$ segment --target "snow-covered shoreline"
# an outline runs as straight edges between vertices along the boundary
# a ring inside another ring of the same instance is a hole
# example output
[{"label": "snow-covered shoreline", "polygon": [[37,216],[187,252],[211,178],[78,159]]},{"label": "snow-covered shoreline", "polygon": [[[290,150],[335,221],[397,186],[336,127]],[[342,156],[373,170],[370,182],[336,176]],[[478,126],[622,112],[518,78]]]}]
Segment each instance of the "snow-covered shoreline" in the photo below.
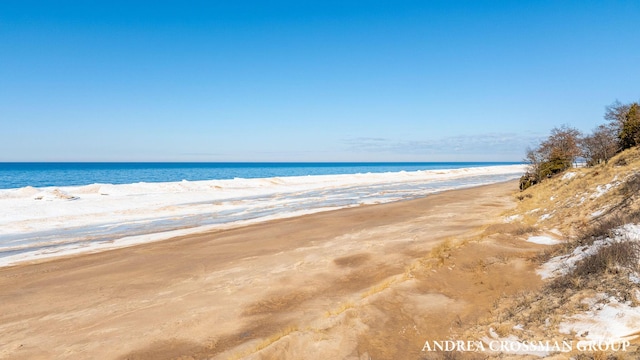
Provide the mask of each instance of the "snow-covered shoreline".
[{"label": "snow-covered shoreline", "polygon": [[519,177],[525,170],[525,165],[507,165],[456,169],[346,175],[327,175],[245,179],[124,184],[120,185],[96,184],[80,186],[37,188],[29,187],[0,191],[0,266],[47,257],[97,251],[166,239],[177,236],[324,211],[368,204],[383,203],[420,197],[437,192],[511,180]]}]

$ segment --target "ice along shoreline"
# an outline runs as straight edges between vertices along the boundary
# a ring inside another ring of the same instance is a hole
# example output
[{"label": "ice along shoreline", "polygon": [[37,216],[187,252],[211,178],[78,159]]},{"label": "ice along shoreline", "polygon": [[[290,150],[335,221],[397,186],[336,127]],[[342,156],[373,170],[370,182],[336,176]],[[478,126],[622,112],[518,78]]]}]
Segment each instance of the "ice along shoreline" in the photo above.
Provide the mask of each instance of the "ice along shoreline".
[{"label": "ice along shoreline", "polygon": [[219,229],[241,226],[253,223],[355,206],[419,198],[433,193],[506,181],[519,177],[524,171],[524,164],[453,169],[343,175],[322,175],[245,179],[123,184],[119,185],[101,184],[77,186],[37,188],[29,187],[0,191],[0,266],[53,257],[107,250]]}]

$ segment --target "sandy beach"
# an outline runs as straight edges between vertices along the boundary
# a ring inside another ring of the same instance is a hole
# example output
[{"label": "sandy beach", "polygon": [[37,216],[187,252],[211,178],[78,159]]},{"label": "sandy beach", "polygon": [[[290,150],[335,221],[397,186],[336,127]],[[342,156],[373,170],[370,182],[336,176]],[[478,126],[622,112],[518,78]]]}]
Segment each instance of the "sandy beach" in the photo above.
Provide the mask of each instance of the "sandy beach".
[{"label": "sandy beach", "polygon": [[368,205],[267,222],[115,250],[0,268],[0,359],[226,359],[230,358],[277,359],[418,359],[425,355],[421,350],[426,340],[444,340],[488,313],[497,297],[538,286],[540,281],[527,257],[544,246],[518,240],[505,231],[501,214],[514,206],[514,181],[440,193],[420,199],[377,205]]}]

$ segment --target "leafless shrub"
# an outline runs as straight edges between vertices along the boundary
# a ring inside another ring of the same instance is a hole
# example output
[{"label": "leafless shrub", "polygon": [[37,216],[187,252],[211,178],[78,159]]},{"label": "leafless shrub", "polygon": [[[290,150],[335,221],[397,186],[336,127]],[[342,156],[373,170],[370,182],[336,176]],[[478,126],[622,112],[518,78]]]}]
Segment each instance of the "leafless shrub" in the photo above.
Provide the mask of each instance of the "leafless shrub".
[{"label": "leafless shrub", "polygon": [[574,245],[574,247],[592,244],[595,240],[612,236],[612,230],[629,222],[626,216],[616,213],[600,219],[592,226],[584,230],[579,238]]},{"label": "leafless shrub", "polygon": [[615,271],[620,268],[627,269],[634,271],[638,269],[638,262],[640,259],[640,247],[638,243],[630,241],[613,242],[612,244],[603,247],[595,254],[586,258],[579,262],[573,272],[573,276],[584,277],[603,274],[603,273]]},{"label": "leafless shrub", "polygon": [[[600,248],[598,252],[584,259],[577,263],[575,269],[569,273],[558,277],[551,281],[548,285],[549,290],[555,293],[564,293],[574,291],[593,286],[593,281],[597,281],[602,275],[609,274],[616,274],[622,271],[635,271],[639,270],[640,253],[640,244],[632,241],[624,240],[625,241],[615,242],[607,246]],[[625,298],[631,296],[628,294],[620,294]]]},{"label": "leafless shrub", "polygon": [[517,198],[519,201],[523,201],[526,198],[532,198],[533,196],[532,194],[528,193],[523,195],[518,195]]},{"label": "leafless shrub", "polygon": [[[623,212],[619,208],[618,210],[606,216],[599,218],[595,224],[585,229],[580,235],[577,241],[569,244],[571,250],[577,246],[588,245],[592,244],[596,240],[600,238],[612,237],[615,229],[626,224],[633,223],[640,223],[640,211]],[[640,187],[640,178],[639,181],[639,185]]]}]

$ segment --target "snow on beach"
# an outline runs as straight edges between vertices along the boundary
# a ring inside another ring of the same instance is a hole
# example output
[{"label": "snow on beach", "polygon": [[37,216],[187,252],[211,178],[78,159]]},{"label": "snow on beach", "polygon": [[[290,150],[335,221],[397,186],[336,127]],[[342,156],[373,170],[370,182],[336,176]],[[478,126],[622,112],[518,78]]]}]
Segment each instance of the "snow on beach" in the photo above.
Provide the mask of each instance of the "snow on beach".
[{"label": "snow on beach", "polygon": [[344,175],[325,175],[245,179],[124,184],[120,185],[98,184],[79,186],[36,188],[28,187],[0,191],[0,266],[40,258],[108,249],[245,224],[367,204],[381,203],[421,197],[436,192],[504,181],[518,178],[525,170],[525,165],[508,165],[442,170]]},{"label": "snow on beach", "polygon": [[560,243],[562,242],[558,240],[547,236],[532,236],[527,239],[527,242],[529,242],[542,245],[555,245]]}]

